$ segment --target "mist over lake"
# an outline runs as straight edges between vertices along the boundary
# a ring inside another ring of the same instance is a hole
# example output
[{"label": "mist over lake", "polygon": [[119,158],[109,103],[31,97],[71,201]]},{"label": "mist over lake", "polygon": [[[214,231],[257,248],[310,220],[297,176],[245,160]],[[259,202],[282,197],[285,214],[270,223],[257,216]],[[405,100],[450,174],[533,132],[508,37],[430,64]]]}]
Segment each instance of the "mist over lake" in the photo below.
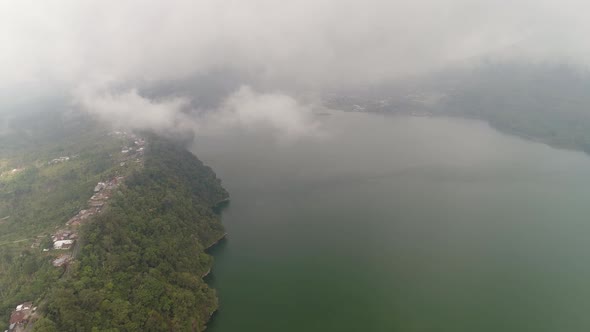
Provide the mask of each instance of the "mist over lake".
[{"label": "mist over lake", "polygon": [[590,38],[589,1],[516,0],[509,3],[487,0],[302,0],[286,2],[264,0],[36,1],[0,1],[0,247],[0,331],[32,331],[391,332],[590,332]]},{"label": "mist over lake", "polygon": [[213,332],[240,331],[486,331],[586,331],[590,329],[590,240],[590,158],[583,153],[557,149],[498,132],[482,122],[452,118],[386,116],[358,113],[337,112],[317,117],[325,136],[278,143],[272,133],[235,131],[223,136],[197,136],[192,151],[216,172],[231,195],[231,202],[221,215],[229,237],[212,250],[216,262],[208,281],[218,292],[221,307],[207,330]]}]

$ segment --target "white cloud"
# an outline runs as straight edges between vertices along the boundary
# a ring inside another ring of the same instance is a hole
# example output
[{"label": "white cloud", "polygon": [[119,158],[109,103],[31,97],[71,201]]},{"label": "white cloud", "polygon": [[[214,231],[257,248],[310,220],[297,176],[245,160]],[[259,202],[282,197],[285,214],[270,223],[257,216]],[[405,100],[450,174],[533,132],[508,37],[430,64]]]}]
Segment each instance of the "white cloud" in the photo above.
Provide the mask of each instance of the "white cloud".
[{"label": "white cloud", "polygon": [[248,130],[268,129],[275,130],[283,139],[295,139],[306,136],[317,136],[321,134],[318,124],[313,120],[312,106],[299,104],[294,98],[280,93],[271,93],[261,94],[254,92],[250,87],[244,86],[228,97],[219,109],[213,112],[208,112],[203,119],[204,127],[211,131],[220,132],[234,128],[240,128]]},{"label": "white cloud", "polygon": [[253,73],[260,79],[295,82],[308,85],[338,84],[349,81],[367,82],[436,68],[449,62],[502,50],[517,44],[527,57],[557,57],[587,61],[590,42],[585,37],[590,31],[590,24],[585,13],[590,6],[583,1],[518,0],[507,3],[489,0],[403,1],[302,0],[289,2],[266,0],[196,0],[144,1],[126,0],[113,2],[60,0],[52,1],[0,1],[0,59],[1,85],[45,79],[68,82],[75,85],[104,75],[120,81],[174,79],[213,68],[234,68]]},{"label": "white cloud", "polygon": [[187,101],[181,98],[159,101],[154,101],[143,97],[138,94],[136,90],[116,94],[105,91],[101,92],[94,90],[85,91],[79,90],[76,100],[82,108],[91,113],[98,115],[101,120],[108,122],[117,127],[123,127],[133,129],[156,129],[164,131],[173,129],[179,127],[186,122],[187,117],[181,110],[187,105]]},{"label": "white cloud", "polygon": [[115,93],[103,90],[91,89],[78,89],[75,98],[79,106],[91,113],[96,115],[102,120],[115,126],[133,129],[151,129],[163,133],[183,131],[193,131],[197,134],[206,135],[221,135],[230,130],[245,130],[249,131],[270,130],[274,132],[277,139],[281,141],[291,141],[304,137],[317,136],[321,134],[319,126],[314,120],[311,106],[298,103],[295,99],[283,94],[262,94],[254,92],[251,88],[243,86],[227,98],[217,110],[190,110],[188,100],[181,98],[175,98],[163,100],[151,100],[142,96],[135,90],[119,93]]},{"label": "white cloud", "polygon": [[[54,91],[56,87],[76,96],[81,104],[108,118],[142,127],[150,126],[173,127],[184,121],[186,116],[180,109],[187,106],[186,99],[148,100],[133,90],[137,83],[179,79],[220,69],[245,73],[245,81],[236,83],[287,91],[289,87],[317,88],[371,83],[440,68],[452,63],[489,54],[528,61],[566,61],[584,65],[590,63],[590,22],[586,14],[590,6],[582,0],[517,0],[509,2],[486,0],[425,0],[421,1],[383,0],[309,0],[287,1],[265,0],[130,0],[113,1],[69,0],[39,1],[0,1],[0,95],[21,99],[34,93],[32,89]],[[220,111],[228,117],[216,119],[218,126],[225,122],[247,126],[254,122],[285,130],[287,135],[296,136],[307,131],[306,108],[287,96],[272,93],[260,95],[243,88],[228,99]],[[124,86],[123,93],[116,91],[113,86]]]}]

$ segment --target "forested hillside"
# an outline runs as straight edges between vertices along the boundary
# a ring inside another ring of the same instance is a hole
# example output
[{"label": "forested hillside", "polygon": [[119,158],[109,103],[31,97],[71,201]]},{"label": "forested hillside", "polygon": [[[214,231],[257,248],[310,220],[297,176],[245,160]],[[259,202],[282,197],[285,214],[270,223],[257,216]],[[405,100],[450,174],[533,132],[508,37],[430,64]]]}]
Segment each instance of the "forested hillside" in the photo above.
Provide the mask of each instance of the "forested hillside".
[{"label": "forested hillside", "polygon": [[121,146],[129,144],[129,140],[109,134],[108,128],[99,126],[83,114],[67,114],[48,103],[49,108],[16,110],[1,114],[0,120],[5,126],[0,136],[0,328],[7,328],[11,312],[20,302],[35,301],[49,289],[62,274],[62,269],[52,266],[52,260],[67,252],[59,250],[49,250],[53,244],[52,235],[62,229],[67,221],[87,206],[87,202],[93,194],[93,189],[97,182],[117,176],[124,176],[142,165],[130,162],[121,167],[119,160],[126,158],[121,152]]},{"label": "forested hillside", "polygon": [[[4,127],[0,134],[0,324],[3,329],[17,319],[17,328],[38,331],[202,331],[210,316],[218,307],[215,293],[201,278],[212,268],[212,259],[204,250],[224,236],[224,230],[214,209],[217,204],[229,197],[212,170],[183,148],[182,144],[147,133],[140,135],[110,130],[86,115],[61,111],[56,107],[5,113],[1,119]],[[66,250],[55,249],[63,234],[75,244]],[[20,318],[17,305],[33,303],[25,318]]]},{"label": "forested hillside", "polygon": [[88,331],[92,330],[127,331],[202,331],[210,315],[217,309],[216,293],[203,282],[202,277],[211,268],[212,258],[203,251],[225,234],[219,218],[212,210],[216,203],[227,198],[227,194],[213,172],[191,154],[180,147],[164,140],[153,137],[149,144],[144,170],[136,172],[127,179],[123,188],[117,192],[108,210],[82,229],[83,247],[77,264],[72,267],[72,272],[46,295],[44,309],[46,316],[36,331]]}]

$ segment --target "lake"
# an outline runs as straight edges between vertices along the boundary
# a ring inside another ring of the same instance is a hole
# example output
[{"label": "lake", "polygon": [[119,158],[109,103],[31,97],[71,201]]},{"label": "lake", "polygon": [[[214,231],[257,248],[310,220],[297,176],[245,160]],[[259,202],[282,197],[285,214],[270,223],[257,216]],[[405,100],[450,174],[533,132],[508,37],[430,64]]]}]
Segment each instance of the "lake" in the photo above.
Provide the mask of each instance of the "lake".
[{"label": "lake", "polygon": [[285,142],[270,132],[235,131],[223,137],[198,137],[192,151],[215,170],[233,199],[222,215],[229,237],[212,251],[216,261],[209,283],[218,290],[221,308],[208,328],[209,332],[262,331],[428,331],[455,332],[590,331],[590,158],[583,153],[561,150],[500,133],[482,122],[447,118],[405,117],[339,112],[317,117],[324,135]]}]

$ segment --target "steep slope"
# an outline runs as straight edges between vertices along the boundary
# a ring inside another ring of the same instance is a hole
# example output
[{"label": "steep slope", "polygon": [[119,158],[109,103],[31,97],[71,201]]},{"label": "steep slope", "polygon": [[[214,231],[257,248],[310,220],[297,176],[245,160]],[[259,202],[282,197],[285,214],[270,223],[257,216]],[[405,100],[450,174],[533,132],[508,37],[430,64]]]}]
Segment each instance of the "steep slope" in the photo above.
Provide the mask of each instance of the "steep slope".
[{"label": "steep slope", "polygon": [[82,247],[77,264],[72,265],[69,273],[46,297],[42,310],[47,315],[37,330],[92,330],[145,331],[186,330],[202,331],[209,317],[217,309],[217,299],[214,291],[205,284],[201,277],[211,268],[212,258],[203,250],[224,235],[224,229],[213,209],[217,202],[226,199],[228,195],[211,169],[203,165],[198,159],[178,145],[157,137],[150,137],[145,157],[145,167],[129,176],[113,198],[108,209],[82,230]]}]

